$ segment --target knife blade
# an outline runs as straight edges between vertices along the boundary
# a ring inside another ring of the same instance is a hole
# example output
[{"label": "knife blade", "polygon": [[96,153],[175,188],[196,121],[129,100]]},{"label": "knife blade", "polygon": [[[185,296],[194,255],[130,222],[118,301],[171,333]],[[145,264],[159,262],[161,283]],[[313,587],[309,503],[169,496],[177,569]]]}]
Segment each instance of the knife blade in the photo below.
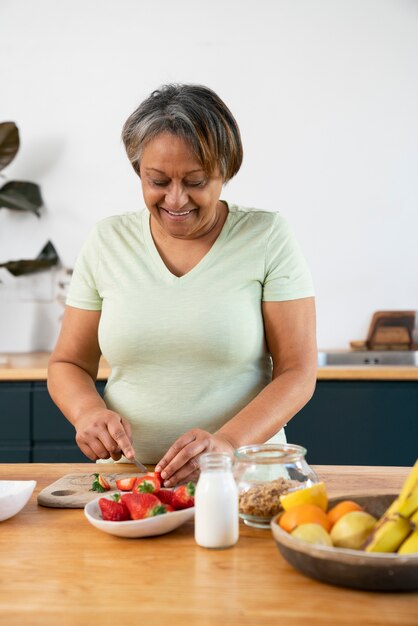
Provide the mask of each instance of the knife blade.
[{"label": "knife blade", "polygon": [[141,470],[141,472],[149,473],[148,472],[148,468],[143,464],[135,457],[134,458],[130,460],[135,464],[137,468]]}]

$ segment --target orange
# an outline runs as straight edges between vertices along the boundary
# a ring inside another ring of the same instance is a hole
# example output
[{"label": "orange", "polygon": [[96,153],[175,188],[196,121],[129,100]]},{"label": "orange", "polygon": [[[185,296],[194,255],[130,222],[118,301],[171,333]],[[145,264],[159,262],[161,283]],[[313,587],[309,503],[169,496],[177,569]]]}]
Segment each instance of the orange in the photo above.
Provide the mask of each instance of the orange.
[{"label": "orange", "polygon": [[308,503],[307,504],[303,504],[293,507],[281,515],[279,520],[279,524],[281,528],[290,533],[297,527],[302,524],[313,523],[319,524],[321,526],[327,531],[331,528],[331,522],[325,512],[318,506]]},{"label": "orange", "polygon": [[353,501],[349,500],[344,500],[346,501],[342,501],[330,509],[327,514],[330,521],[333,526],[341,517],[350,512],[357,511],[363,511],[363,509],[360,505]]}]

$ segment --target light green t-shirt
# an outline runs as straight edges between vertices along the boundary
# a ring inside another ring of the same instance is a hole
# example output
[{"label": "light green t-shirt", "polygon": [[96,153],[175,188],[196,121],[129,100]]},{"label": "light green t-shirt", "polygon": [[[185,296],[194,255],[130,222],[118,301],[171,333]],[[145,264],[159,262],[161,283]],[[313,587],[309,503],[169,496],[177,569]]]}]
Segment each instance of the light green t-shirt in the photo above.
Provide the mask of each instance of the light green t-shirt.
[{"label": "light green t-shirt", "polygon": [[[286,220],[277,213],[230,205],[227,219],[219,236],[206,256],[186,275],[178,278],[168,270],[155,247],[150,229],[148,210],[106,218],[98,223],[87,240],[76,263],[67,300],[68,306],[102,311],[99,328],[99,342],[103,354],[112,368],[104,396],[107,406],[125,416],[132,424],[134,446],[139,458],[146,463],[157,463],[175,439],[193,426],[214,432],[239,411],[271,381],[272,363],[266,347],[260,301],[283,301],[313,296],[313,287],[310,272]],[[284,440],[282,430],[273,440]]]}]

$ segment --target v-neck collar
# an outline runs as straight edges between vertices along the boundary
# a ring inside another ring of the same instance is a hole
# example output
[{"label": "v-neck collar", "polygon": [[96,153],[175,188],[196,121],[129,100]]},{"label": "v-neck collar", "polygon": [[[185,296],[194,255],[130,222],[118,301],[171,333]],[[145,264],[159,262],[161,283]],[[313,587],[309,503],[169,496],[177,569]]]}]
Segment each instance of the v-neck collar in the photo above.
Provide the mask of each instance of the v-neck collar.
[{"label": "v-neck collar", "polygon": [[150,220],[151,215],[146,207],[142,213],[142,228],[145,242],[151,257],[154,263],[158,269],[161,276],[166,282],[173,283],[183,283],[188,281],[201,271],[210,263],[212,258],[216,253],[217,249],[222,245],[228,234],[230,229],[230,209],[227,201],[221,201],[226,204],[228,212],[225,221],[219,234],[209,250],[195,266],[185,274],[181,276],[177,276],[170,271],[162,259],[152,236]]}]

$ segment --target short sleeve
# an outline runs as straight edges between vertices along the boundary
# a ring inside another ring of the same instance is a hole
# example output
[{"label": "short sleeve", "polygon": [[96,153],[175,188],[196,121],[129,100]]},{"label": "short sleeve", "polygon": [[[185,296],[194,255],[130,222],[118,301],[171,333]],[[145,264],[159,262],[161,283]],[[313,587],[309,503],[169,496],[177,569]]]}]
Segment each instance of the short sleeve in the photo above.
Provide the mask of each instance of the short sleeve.
[{"label": "short sleeve", "polygon": [[66,304],[73,307],[89,310],[102,310],[102,299],[99,292],[97,275],[100,255],[100,245],[97,226],[96,224],[85,242],[76,261],[67,296]]},{"label": "short sleeve", "polygon": [[314,296],[313,282],[310,270],[291,228],[286,220],[278,214],[274,214],[274,218],[267,245],[266,252],[265,281],[264,279],[262,301],[283,301]]}]

